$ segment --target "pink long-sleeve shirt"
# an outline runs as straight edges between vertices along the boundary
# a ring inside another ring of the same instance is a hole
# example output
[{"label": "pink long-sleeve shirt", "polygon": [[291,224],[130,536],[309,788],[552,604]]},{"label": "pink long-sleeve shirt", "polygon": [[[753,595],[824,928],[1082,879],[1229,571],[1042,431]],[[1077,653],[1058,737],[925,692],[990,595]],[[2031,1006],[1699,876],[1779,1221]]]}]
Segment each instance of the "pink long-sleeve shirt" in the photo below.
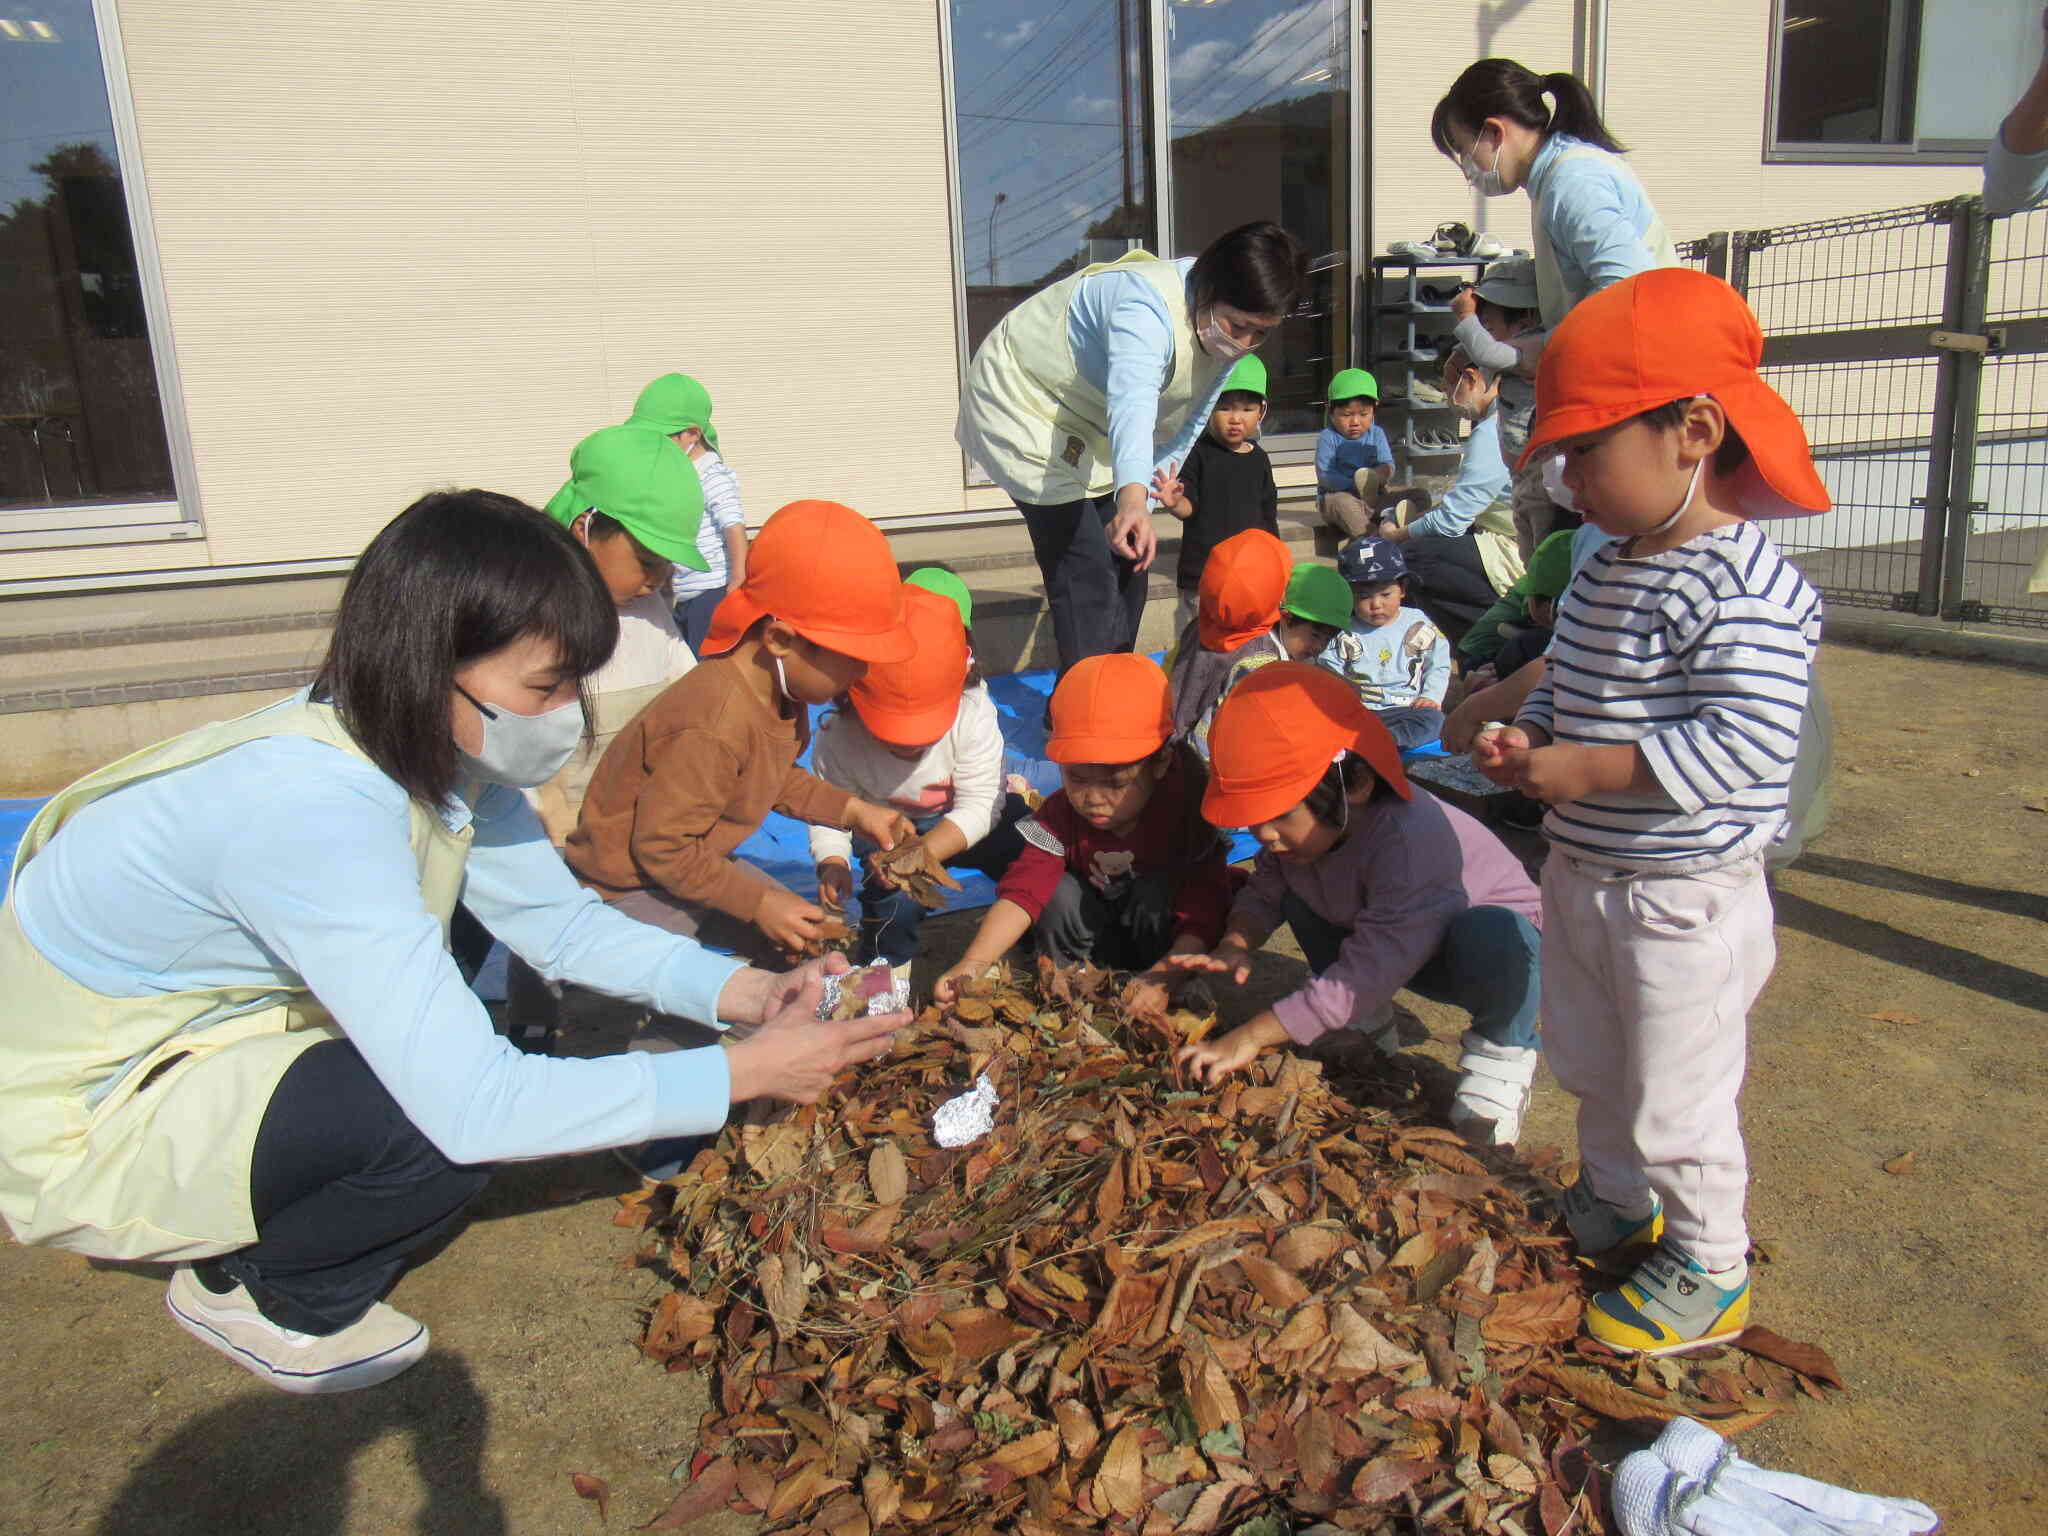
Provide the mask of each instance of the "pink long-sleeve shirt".
[{"label": "pink long-sleeve shirt", "polygon": [[1452,919],[1471,906],[1494,905],[1510,908],[1541,928],[1541,895],[1513,854],[1477,820],[1418,789],[1410,802],[1383,794],[1354,815],[1348,835],[1313,864],[1295,863],[1262,851],[1232,907],[1230,926],[1242,932],[1269,933],[1283,921],[1283,898],[1288,889],[1328,922],[1350,931],[1335,962],[1299,990],[1275,1003],[1273,1011],[1292,1039],[1305,1044],[1348,1023],[1360,1008],[1385,1002],[1435,954]]}]

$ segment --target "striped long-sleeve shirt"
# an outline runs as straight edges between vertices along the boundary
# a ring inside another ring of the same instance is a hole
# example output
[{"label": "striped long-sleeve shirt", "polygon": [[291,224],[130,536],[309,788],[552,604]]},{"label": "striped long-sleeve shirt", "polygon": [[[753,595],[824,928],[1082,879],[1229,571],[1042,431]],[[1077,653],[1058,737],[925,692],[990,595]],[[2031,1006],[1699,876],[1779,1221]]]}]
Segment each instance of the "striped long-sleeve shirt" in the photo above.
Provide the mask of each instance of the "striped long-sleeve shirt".
[{"label": "striped long-sleeve shirt", "polygon": [[1637,744],[1661,788],[1659,793],[1600,794],[1552,807],[1544,822],[1550,841],[1577,858],[1619,869],[1691,874],[1760,854],[1785,816],[1789,781],[1821,618],[1821,599],[1756,526],[1747,521],[1709,531],[1661,554],[1631,559],[1620,542],[1593,552],[1560,602],[1546,680],[1527,699],[1517,720],[1541,726],[1559,744]]}]

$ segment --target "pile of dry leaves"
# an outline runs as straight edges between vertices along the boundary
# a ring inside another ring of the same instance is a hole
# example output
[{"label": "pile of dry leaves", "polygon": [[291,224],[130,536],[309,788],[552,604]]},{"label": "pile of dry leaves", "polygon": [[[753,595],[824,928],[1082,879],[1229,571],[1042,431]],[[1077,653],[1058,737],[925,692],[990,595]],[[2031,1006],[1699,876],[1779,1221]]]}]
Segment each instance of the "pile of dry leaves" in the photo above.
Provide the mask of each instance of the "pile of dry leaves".
[{"label": "pile of dry leaves", "polygon": [[[821,1106],[730,1129],[684,1178],[626,1199],[618,1220],[648,1230],[643,1260],[674,1280],[649,1319],[642,1348],[670,1369],[709,1368],[713,1399],[687,1489],[654,1528],[677,1528],[725,1506],[765,1515],[767,1529],[872,1536],[884,1531],[1177,1533],[1468,1530],[1527,1536],[1612,1530],[1584,1444],[1598,1420],[1695,1416],[1733,1433],[1838,1380],[1824,1353],[1753,1328],[1740,1347],[1675,1361],[1626,1361],[1577,1336],[1585,1285],[1562,1237],[1530,1210],[1545,1182],[1504,1153],[1479,1158],[1451,1132],[1336,1097],[1313,1062],[1278,1052],[1218,1090],[1180,1083],[1169,1048],[1206,1025],[1187,1014],[1134,1017],[1099,971],[978,984],[948,1013],[928,1008],[900,1047]],[[986,1071],[1002,1096],[992,1136],[951,1152],[931,1141],[932,1110]]]}]

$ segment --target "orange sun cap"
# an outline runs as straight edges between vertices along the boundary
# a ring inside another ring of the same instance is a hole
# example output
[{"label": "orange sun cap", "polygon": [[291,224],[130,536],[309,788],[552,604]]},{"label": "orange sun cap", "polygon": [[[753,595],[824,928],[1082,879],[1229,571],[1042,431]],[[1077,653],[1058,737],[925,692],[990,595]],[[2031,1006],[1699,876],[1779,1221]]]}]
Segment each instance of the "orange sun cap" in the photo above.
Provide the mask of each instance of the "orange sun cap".
[{"label": "orange sun cap", "polygon": [[1203,648],[1227,653],[1270,630],[1278,621],[1293,563],[1286,545],[1274,535],[1260,528],[1238,533],[1216,545],[1205,561],[1199,586],[1198,637]]},{"label": "orange sun cap", "polygon": [[764,616],[778,618],[819,647],[873,664],[905,661],[915,648],[904,620],[903,583],[885,537],[869,520],[846,506],[829,501],[808,500],[789,503],[773,514],[750,542],[745,581],[716,607],[700,654],[708,657],[729,650]]},{"label": "orange sun cap", "polygon": [[1303,802],[1343,750],[1356,753],[1405,800],[1412,796],[1394,740],[1384,724],[1362,702],[1354,687],[1336,674],[1309,662],[1273,662],[1250,674],[1224,698],[1210,731],[1210,777],[1201,808],[1205,819],[1219,827],[1249,827],[1281,817]]},{"label": "orange sun cap", "polygon": [[1171,690],[1166,673],[1148,656],[1120,651],[1088,657],[1076,663],[1059,682],[1050,700],[1051,729],[1046,748],[1047,758],[1058,763],[1130,764],[1148,758],[1166,744],[1173,734]]},{"label": "orange sun cap", "polygon": [[967,638],[955,601],[919,587],[906,587],[904,594],[906,624],[916,650],[906,661],[874,664],[849,688],[850,703],[862,723],[877,740],[895,746],[921,746],[937,741],[951,730],[958,712],[969,665]]},{"label": "orange sun cap", "polygon": [[1750,462],[1741,475],[1746,515],[1764,517],[1807,515],[1828,511],[1832,501],[1814,466],[1806,434],[1792,408],[1758,375],[1764,341],[1758,321],[1740,295],[1723,280],[1688,268],[1658,268],[1638,274],[1581,300],[1551,335],[1539,364],[1535,426],[1517,467],[1528,464],[1564,439],[1602,430],[1657,407],[1700,395],[1712,395],[1750,451]]}]

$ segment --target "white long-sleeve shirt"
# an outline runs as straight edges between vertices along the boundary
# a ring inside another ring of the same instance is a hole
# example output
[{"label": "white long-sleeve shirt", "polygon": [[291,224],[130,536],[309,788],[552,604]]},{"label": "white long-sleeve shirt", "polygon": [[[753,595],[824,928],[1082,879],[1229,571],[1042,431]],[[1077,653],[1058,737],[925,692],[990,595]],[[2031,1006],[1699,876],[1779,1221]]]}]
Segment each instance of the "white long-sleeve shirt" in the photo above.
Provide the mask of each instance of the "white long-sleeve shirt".
[{"label": "white long-sleeve shirt", "polygon": [[[989,834],[1002,799],[1003,743],[994,704],[984,684],[964,691],[952,728],[915,761],[899,758],[869,733],[851,707],[833,712],[817,730],[810,769],[818,777],[872,803],[886,804],[914,818],[940,813],[960,829],[970,847]],[[835,857],[852,865],[852,835],[845,829],[812,824],[809,832],[813,862]]]}]

